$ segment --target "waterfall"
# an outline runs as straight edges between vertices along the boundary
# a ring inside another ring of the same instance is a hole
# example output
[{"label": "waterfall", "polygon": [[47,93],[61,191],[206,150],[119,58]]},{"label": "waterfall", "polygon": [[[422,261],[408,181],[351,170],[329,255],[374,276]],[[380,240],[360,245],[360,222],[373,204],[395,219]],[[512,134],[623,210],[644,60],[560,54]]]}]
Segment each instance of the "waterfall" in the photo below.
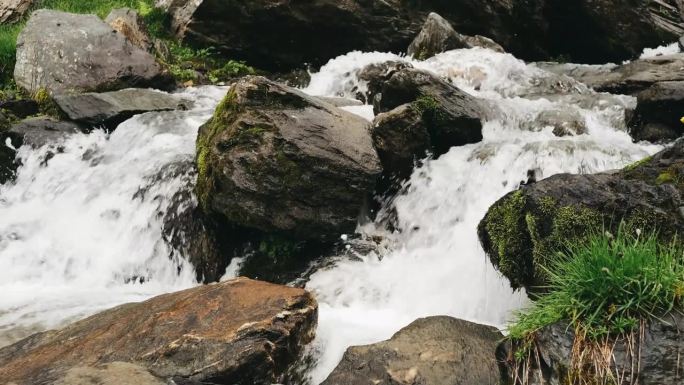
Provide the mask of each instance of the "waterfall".
[{"label": "waterfall", "polygon": [[[416,67],[434,72],[489,104],[482,142],[456,148],[416,169],[406,186],[406,192],[393,201],[399,227],[393,234],[379,225],[365,224],[358,233],[384,237],[383,248],[351,258],[340,258],[336,263],[313,274],[306,286],[316,294],[320,305],[319,328],[312,350],[318,361],[311,374],[313,384],[322,381],[336,364],[347,346],[381,341],[420,316],[447,315],[503,327],[513,310],[525,305],[525,295],[511,291],[507,282],[491,266],[480,246],[475,229],[490,205],[526,180],[531,171],[539,179],[559,173],[589,173],[619,168],[659,150],[659,145],[634,144],[624,128],[624,108],[635,106],[635,98],[598,94],[567,78],[552,75],[508,55],[477,48],[446,52],[422,63],[392,54],[353,52],[332,60],[312,76],[312,84],[303,91],[313,95],[352,97],[366,87],[356,76],[364,65],[392,60],[409,61]],[[110,136],[101,131],[74,136],[39,150],[19,149],[21,165],[15,183],[0,186],[0,346],[33,332],[54,327],[121,303],[142,300],[151,296],[196,285],[192,267],[181,258],[169,258],[172,253],[162,240],[161,219],[173,195],[188,183],[189,173],[164,173],[169,167],[194,160],[196,129],[207,120],[226,89],[217,86],[186,89],[180,95],[196,102],[192,110],[141,114],[123,123]],[[551,127],[535,122],[540,113],[553,110],[570,111],[584,123],[587,133],[557,138]],[[372,119],[372,108],[366,106],[347,109]]]}]

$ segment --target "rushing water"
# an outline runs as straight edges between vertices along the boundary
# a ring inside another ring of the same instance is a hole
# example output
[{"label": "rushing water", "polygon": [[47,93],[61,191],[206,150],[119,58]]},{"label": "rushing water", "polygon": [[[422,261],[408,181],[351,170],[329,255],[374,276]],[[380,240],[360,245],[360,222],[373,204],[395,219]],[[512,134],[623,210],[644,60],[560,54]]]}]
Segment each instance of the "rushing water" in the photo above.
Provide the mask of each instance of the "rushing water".
[{"label": "rushing water", "polygon": [[[532,169],[540,179],[560,172],[587,173],[618,168],[659,150],[658,146],[634,144],[624,130],[624,108],[635,104],[634,98],[595,94],[582,85],[546,73],[511,56],[480,49],[450,51],[424,62],[412,62],[415,67],[435,72],[490,104],[482,142],[457,148],[416,170],[408,183],[407,192],[394,201],[400,231],[391,234],[379,225],[368,224],[358,231],[386,238],[381,248],[353,259],[341,259],[332,267],[314,273],[306,287],[316,293],[320,306],[319,328],[312,352],[319,361],[311,374],[314,383],[324,380],[349,345],[369,343],[385,339],[418,317],[441,314],[502,326],[515,308],[524,305],[524,296],[513,292],[489,264],[479,244],[475,228],[491,204],[525,180]],[[0,186],[0,346],[31,331],[49,328],[111,306],[194,285],[192,267],[181,259],[168,259],[171,252],[161,239],[160,218],[174,192],[183,187],[183,177],[155,178],[167,165],[193,158],[196,130],[209,116],[226,89],[209,87],[186,90],[182,95],[196,102],[191,111],[143,114],[124,123],[108,137],[102,132],[72,137],[59,144],[60,150],[45,164],[47,147],[39,151],[19,150],[23,164],[13,185]],[[313,76],[311,85],[305,91],[311,94],[351,97],[365,86],[356,77],[363,65],[388,60],[410,60],[390,54],[354,52],[331,61]],[[560,138],[552,134],[552,128],[533,122],[541,112],[552,110],[571,111],[586,125],[586,134]],[[351,111],[372,119],[371,107],[353,107]]]}]

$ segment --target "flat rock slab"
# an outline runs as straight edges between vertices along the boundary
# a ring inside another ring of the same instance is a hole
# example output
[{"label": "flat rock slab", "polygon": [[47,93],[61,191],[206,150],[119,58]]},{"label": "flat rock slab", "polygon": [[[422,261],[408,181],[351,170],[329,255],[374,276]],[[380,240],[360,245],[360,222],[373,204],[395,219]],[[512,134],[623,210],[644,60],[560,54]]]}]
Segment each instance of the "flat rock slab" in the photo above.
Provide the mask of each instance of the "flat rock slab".
[{"label": "flat rock slab", "polygon": [[156,297],[144,302],[123,305],[100,313],[59,330],[39,333],[0,350],[0,383],[14,383],[18,385],[33,385],[52,384],[66,376],[77,375],[73,370],[79,367],[93,367],[115,362],[128,362],[144,368],[154,376],[179,383],[246,384],[270,384],[278,382],[284,371],[298,356],[303,345],[312,340],[317,321],[317,303],[309,293],[303,290],[241,278],[232,281],[199,287]]},{"label": "flat rock slab", "polygon": [[496,356],[497,343],[504,337],[496,328],[477,324],[444,316],[437,316],[417,320],[397,333],[389,340],[371,345],[351,347],[345,353],[341,363],[321,385],[477,385],[495,385],[500,383],[501,378]]},{"label": "flat rock slab", "polygon": [[177,109],[188,110],[191,102],[163,92],[147,89],[131,89],[100,93],[88,93],[76,95],[63,95],[55,97],[54,100],[61,110],[72,120],[93,126],[104,126],[110,129],[114,128],[119,124],[137,114],[154,111],[169,111]]},{"label": "flat rock slab", "polygon": [[33,12],[25,27],[20,34],[17,41],[17,56],[14,74],[16,84],[32,93],[45,89],[52,95],[98,91],[107,91],[132,87],[148,87],[165,89],[174,85],[171,77],[165,73],[152,55],[136,46],[95,15],[81,15],[43,9]]}]

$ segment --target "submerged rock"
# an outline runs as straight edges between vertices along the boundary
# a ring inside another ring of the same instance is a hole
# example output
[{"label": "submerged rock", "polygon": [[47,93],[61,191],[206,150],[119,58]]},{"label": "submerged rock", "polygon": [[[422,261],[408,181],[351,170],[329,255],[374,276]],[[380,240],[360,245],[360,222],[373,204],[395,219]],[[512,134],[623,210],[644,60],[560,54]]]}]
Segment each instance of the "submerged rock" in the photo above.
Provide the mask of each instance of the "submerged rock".
[{"label": "submerged rock", "polygon": [[99,92],[134,87],[150,87],[164,89],[173,86],[172,78],[164,72],[151,54],[135,46],[122,35],[118,34],[107,24],[95,15],[80,15],[43,9],[34,12],[19,36],[17,42],[17,57],[14,72],[14,78],[17,84],[32,94],[44,89],[53,95],[94,91]]},{"label": "submerged rock", "polygon": [[369,123],[364,119],[296,90],[260,77],[249,76],[238,81],[217,108],[212,119],[200,128],[197,147],[198,180],[197,191],[201,206],[208,214],[220,214],[233,224],[269,233],[273,232],[300,239],[337,238],[340,234],[352,232],[355,228],[367,195],[373,190],[376,178],[381,169],[369,132]]},{"label": "submerged rock", "polygon": [[137,12],[129,8],[122,8],[112,10],[105,20],[115,31],[124,36],[132,43],[136,46],[144,50],[149,51],[153,48],[153,45],[146,26],[143,20]]},{"label": "submerged rock", "polygon": [[496,328],[472,323],[444,316],[419,319],[401,330],[389,340],[371,345],[350,347],[345,353],[340,363],[321,385],[410,385],[414,384],[429,385],[491,385],[500,383],[501,378],[496,356],[497,343],[504,337]]},{"label": "submerged rock", "polygon": [[424,60],[441,53],[449,50],[478,47],[487,48],[499,52],[504,52],[503,48],[492,40],[483,36],[468,36],[457,33],[453,28],[449,22],[436,13],[432,12],[429,15],[421,31],[408,48],[407,54],[420,60]]},{"label": "submerged rock", "polygon": [[[674,312],[658,319],[652,319],[645,326],[643,335],[637,329],[632,341],[622,338],[610,342],[603,349],[610,349],[607,362],[600,362],[623,376],[623,381],[617,384],[632,384],[636,383],[646,385],[681,384],[681,373],[684,367],[679,355],[684,347],[684,342],[681,337],[680,325],[684,323],[682,315]],[[550,384],[555,385],[568,383],[567,376],[573,366],[572,357],[575,335],[566,323],[561,322],[545,327],[536,333],[534,345],[538,352],[539,362],[532,362],[528,370],[525,384],[536,385]],[[512,383],[517,374],[523,375],[523,368],[517,368],[514,356],[515,347],[508,341],[503,343],[499,351],[500,362],[507,362],[506,376]],[[578,343],[581,351],[589,352],[588,341]],[[524,377],[517,377],[519,381],[524,381]],[[599,356],[594,359],[600,360]]]},{"label": "submerged rock", "polygon": [[543,63],[536,63],[540,68],[552,72],[569,76],[600,92],[609,92],[615,94],[636,94],[648,88],[657,83],[667,81],[684,81],[684,53],[665,55],[635,60],[624,64],[618,65],[589,66],[573,64]]},{"label": "submerged rock", "polygon": [[102,93],[87,93],[75,95],[59,95],[54,98],[55,103],[71,120],[95,127],[102,126],[112,130],[121,123],[138,114],[154,111],[169,111],[177,109],[185,110],[189,108],[190,102],[163,92],[147,89],[126,89],[122,90]]},{"label": "submerged rock", "polygon": [[681,120],[684,115],[684,80],[674,82],[660,82],[637,94],[637,106],[628,122],[631,136],[638,141],[643,140],[654,142],[671,141],[681,136],[684,132],[684,124]]},{"label": "submerged rock", "polygon": [[668,240],[684,230],[684,218],[681,213],[684,206],[684,141],[680,140],[670,147],[653,156],[619,171],[585,175],[559,174],[533,184],[526,185],[502,198],[491,207],[479,225],[478,232],[483,248],[496,268],[509,279],[513,288],[525,287],[530,293],[536,291],[547,283],[543,267],[547,265],[547,257],[567,242],[578,241],[591,232],[603,228],[614,233],[622,220],[632,230],[640,229],[645,232],[658,230],[661,237]]},{"label": "submerged rock", "polygon": [[103,312],[58,330],[39,333],[0,350],[0,379],[18,385],[33,385],[52,384],[61,379],[80,375],[84,370],[80,367],[96,367],[85,371],[93,372],[97,376],[105,375],[97,366],[103,365],[111,371],[122,366],[115,361],[138,365],[166,382],[253,385],[280,382],[288,366],[296,360],[305,344],[312,340],[317,321],[317,304],[313,297],[304,290],[243,279],[205,286],[156,297],[144,302],[123,305]]}]

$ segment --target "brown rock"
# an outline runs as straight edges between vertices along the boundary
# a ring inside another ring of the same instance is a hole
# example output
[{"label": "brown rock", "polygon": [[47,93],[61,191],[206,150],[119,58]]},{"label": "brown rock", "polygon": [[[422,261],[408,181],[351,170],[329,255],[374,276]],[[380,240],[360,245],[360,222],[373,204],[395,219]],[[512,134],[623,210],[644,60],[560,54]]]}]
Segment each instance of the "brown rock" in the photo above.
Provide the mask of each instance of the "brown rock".
[{"label": "brown rock", "polygon": [[0,2],[0,24],[9,24],[14,23],[20,20],[26,13],[30,9],[34,2],[34,0],[4,0]]},{"label": "brown rock", "polygon": [[303,289],[292,288],[241,278],[223,283],[198,287],[180,292],[162,295],[141,303],[126,304],[103,312],[59,330],[40,333],[0,350],[0,379],[5,383],[14,381],[18,385],[32,385],[51,384],[69,374],[75,367],[90,367],[120,361],[141,366],[155,376],[180,382],[191,381],[218,384],[269,384],[280,381],[288,365],[297,358],[303,345],[312,340],[317,320],[317,305],[315,299]]},{"label": "brown rock", "polygon": [[105,20],[113,29],[127,38],[131,42],[138,47],[144,50],[150,51],[152,48],[152,43],[146,26],[143,20],[136,11],[128,8],[113,9]]}]

